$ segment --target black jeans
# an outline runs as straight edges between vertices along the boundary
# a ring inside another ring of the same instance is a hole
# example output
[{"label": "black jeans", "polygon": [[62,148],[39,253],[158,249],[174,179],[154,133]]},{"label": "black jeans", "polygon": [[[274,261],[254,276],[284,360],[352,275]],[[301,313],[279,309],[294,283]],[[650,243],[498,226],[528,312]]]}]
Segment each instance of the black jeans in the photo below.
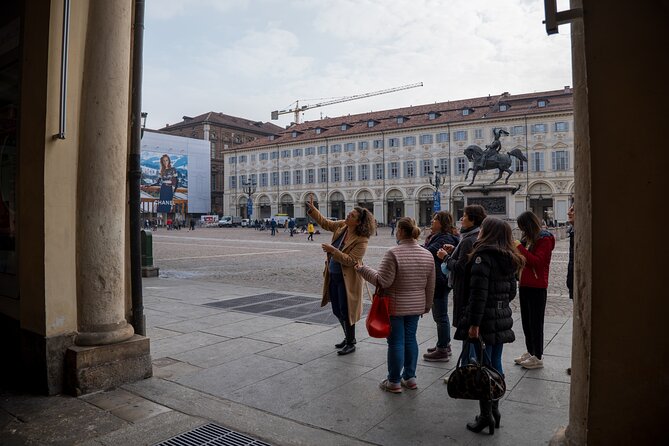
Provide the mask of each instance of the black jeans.
[{"label": "black jeans", "polygon": [[348,322],[348,313],[347,294],[343,274],[339,273],[330,273],[329,278],[329,296],[333,314],[340,320]]},{"label": "black jeans", "polygon": [[547,289],[527,287],[519,287],[519,296],[521,312],[521,319],[527,350],[530,354],[535,356],[539,359],[542,359],[544,343],[544,319],[547,297]]}]

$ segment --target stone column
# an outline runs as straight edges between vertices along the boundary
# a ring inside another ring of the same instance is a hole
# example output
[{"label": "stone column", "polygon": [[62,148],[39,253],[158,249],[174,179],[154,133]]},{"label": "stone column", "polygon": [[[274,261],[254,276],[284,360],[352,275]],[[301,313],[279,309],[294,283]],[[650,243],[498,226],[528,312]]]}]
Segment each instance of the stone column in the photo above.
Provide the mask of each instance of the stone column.
[{"label": "stone column", "polygon": [[82,346],[112,344],[127,340],[133,336],[133,328],[125,320],[125,248],[126,178],[129,117],[129,98],[132,2],[128,0],[90,2],[87,29],[82,94],[78,172],[77,247],[77,278],[78,334],[75,343]]}]

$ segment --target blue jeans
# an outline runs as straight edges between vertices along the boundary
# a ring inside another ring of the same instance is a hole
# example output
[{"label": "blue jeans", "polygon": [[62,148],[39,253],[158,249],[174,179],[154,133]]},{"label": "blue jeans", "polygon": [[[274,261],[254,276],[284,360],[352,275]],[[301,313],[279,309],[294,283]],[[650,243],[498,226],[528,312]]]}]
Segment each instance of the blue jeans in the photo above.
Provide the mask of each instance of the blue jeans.
[{"label": "blue jeans", "polygon": [[[447,348],[451,341],[450,321],[448,314],[448,296],[450,289],[438,287],[435,291],[435,297],[433,301],[432,310],[433,318],[437,325],[437,342],[436,346],[439,348]],[[437,297],[437,292],[444,293]]]},{"label": "blue jeans", "polygon": [[418,356],[418,345],[416,337],[416,332],[420,315],[413,315],[409,316],[390,316],[391,330],[390,336],[387,338],[388,348],[387,358],[388,364],[388,380],[392,383],[400,383],[401,378],[408,379],[415,377],[416,367]]},{"label": "blue jeans", "polygon": [[[495,370],[497,370],[500,374],[504,375],[501,358],[502,358],[503,344],[498,344],[494,345],[486,345],[484,356],[485,354],[490,360],[489,362]],[[469,358],[478,358],[479,350],[479,345],[477,341],[473,343],[469,344],[470,346]],[[484,357],[484,362],[487,362],[485,355]]]}]

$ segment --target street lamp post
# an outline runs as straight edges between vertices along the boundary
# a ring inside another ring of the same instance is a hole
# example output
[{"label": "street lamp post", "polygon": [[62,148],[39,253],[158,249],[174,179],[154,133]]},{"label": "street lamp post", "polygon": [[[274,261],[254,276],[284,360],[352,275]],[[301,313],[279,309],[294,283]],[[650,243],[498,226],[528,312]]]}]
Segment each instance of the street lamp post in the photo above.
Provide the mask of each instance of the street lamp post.
[{"label": "street lamp post", "polygon": [[439,212],[441,209],[441,195],[439,189],[441,186],[445,184],[446,176],[446,171],[442,170],[442,168],[435,165],[434,172],[432,170],[428,171],[430,183],[435,189],[433,200],[433,212]]},{"label": "street lamp post", "polygon": [[246,193],[248,197],[247,202],[247,217],[250,222],[253,211],[253,205],[252,196],[256,191],[257,182],[249,178],[246,182],[242,184],[242,188],[244,193]]}]

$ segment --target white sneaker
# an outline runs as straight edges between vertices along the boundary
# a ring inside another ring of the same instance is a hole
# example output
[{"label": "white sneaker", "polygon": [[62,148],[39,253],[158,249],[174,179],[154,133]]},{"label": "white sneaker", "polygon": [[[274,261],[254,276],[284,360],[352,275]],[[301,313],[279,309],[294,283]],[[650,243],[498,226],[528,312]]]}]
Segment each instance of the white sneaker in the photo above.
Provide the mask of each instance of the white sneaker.
[{"label": "white sneaker", "polygon": [[519,364],[524,368],[527,369],[532,369],[543,368],[543,361],[539,359],[534,356],[530,356],[529,358]]},{"label": "white sneaker", "polygon": [[516,364],[520,365],[522,362],[526,360],[532,356],[529,352],[525,352],[519,357],[514,359],[515,364]]}]

